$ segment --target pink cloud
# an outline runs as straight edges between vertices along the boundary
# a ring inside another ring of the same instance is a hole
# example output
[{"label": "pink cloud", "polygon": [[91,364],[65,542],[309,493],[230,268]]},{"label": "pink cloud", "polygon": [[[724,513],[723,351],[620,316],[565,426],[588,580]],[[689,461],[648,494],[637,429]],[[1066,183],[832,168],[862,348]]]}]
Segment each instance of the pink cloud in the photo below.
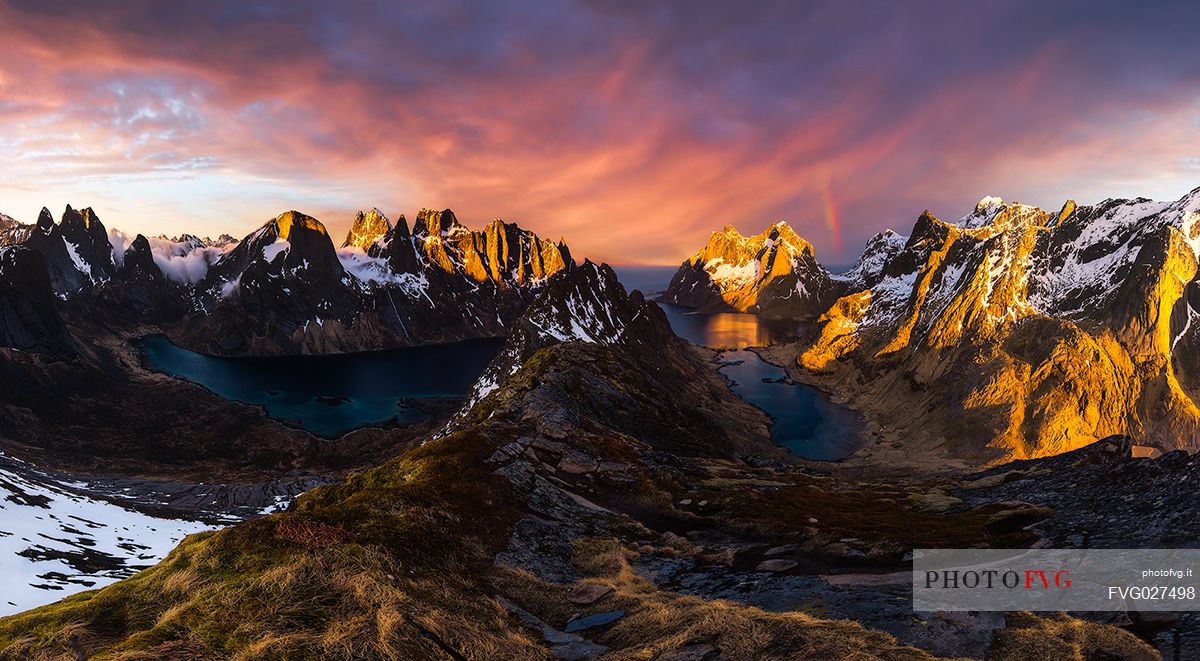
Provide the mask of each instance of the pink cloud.
[{"label": "pink cloud", "polygon": [[[42,205],[95,205],[108,224],[144,233],[243,233],[284,208],[302,207],[342,232],[354,209],[374,206],[411,215],[419,206],[452,207],[471,225],[499,215],[554,238],[565,236],[577,254],[620,262],[675,263],[699,246],[713,229],[731,222],[749,233],[786,218],[832,263],[850,262],[866,237],[888,225],[904,232],[923,208],[953,218],[986,192],[1053,206],[1069,195],[1090,202],[1109,194],[1179,194],[1200,183],[1197,75],[1183,67],[1136,76],[1158,56],[1152,46],[1123,69],[1079,55],[1079,40],[1106,33],[1110,25],[1087,25],[1060,38],[996,48],[983,41],[1004,36],[956,37],[960,51],[978,41],[982,56],[946,62],[935,40],[896,20],[843,33],[847,19],[828,8],[795,25],[753,17],[621,14],[565,5],[532,5],[490,17],[446,7],[403,17],[348,8],[345,16],[291,3],[257,11],[133,1],[118,10],[31,12],[0,5],[0,127],[0,206],[7,213],[30,216]],[[841,212],[844,250],[836,253],[824,210],[826,189]]]}]

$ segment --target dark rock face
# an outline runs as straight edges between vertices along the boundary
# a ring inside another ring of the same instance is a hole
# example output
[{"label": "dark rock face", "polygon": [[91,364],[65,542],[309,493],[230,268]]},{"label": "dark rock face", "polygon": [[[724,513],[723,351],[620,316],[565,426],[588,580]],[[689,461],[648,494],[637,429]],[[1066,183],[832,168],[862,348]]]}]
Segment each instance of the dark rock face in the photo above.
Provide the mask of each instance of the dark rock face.
[{"label": "dark rock face", "polygon": [[1036,525],[1034,529],[1048,539],[1052,548],[1126,548],[1133,539],[1143,548],[1191,548],[1200,534],[1200,522],[1192,513],[1192,493],[1178,486],[1200,480],[1200,460],[1181,451],[1172,452],[1153,458],[1134,458],[1135,441],[1128,436],[1113,436],[1074,451],[1047,458],[1014,462],[966,477],[956,494],[967,503],[1021,501],[1052,508],[1055,515]]},{"label": "dark rock face", "polygon": [[52,287],[57,295],[63,298],[78,293],[88,282],[89,278],[76,262],[68,251],[67,245],[59,226],[54,221],[49,209],[43,208],[33,231],[24,245],[42,254],[45,259]]},{"label": "dark rock face", "polygon": [[18,349],[22,351],[68,354],[74,352],[74,343],[56,308],[44,257],[39,253],[24,247],[0,248],[0,346]]},{"label": "dark rock face", "polygon": [[116,269],[113,257],[113,249],[106,229],[90,207],[78,212],[68,205],[63,215],[59,226],[63,239],[69,242],[68,250],[73,249],[86,267],[93,282],[102,282],[112,277]]},{"label": "dark rock face", "polygon": [[152,252],[148,241],[144,235],[138,234],[126,250],[123,261],[124,273],[131,275],[138,274],[147,278],[156,282],[161,281],[164,277],[160,268],[154,261]]},{"label": "dark rock face", "polygon": [[386,232],[384,236],[370,246],[367,254],[372,257],[384,259],[395,274],[414,274],[419,271],[421,262],[416,245],[409,230],[406,218],[402,214],[398,219],[396,225]]},{"label": "dark rock face", "polygon": [[187,310],[185,294],[179,285],[168,280],[154,259],[150,244],[146,237],[138,234],[124,253],[121,267],[117,270],[114,278],[95,288],[88,300],[75,301],[76,307],[92,310],[91,315],[104,319],[110,324],[124,325],[138,321],[162,322],[176,319],[185,314]]}]

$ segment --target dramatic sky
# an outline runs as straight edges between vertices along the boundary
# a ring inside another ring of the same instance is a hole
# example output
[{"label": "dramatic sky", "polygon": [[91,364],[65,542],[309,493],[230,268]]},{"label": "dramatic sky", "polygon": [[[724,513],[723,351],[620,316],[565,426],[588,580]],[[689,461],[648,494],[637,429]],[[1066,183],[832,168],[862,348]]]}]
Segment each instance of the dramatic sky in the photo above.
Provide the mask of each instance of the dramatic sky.
[{"label": "dramatic sky", "polygon": [[809,239],[826,263],[851,262],[868,236],[887,226],[905,232],[922,209],[957,219],[985,193],[1056,208],[1069,196],[1082,202],[1135,195],[1174,199],[1200,184],[1200,2],[943,1],[576,3],[561,0],[463,3],[333,2],[80,2],[0,0],[0,212],[31,222],[41,207],[93,206],[107,225],[147,233],[244,234],[281,211],[294,207],[322,218],[335,234],[344,232],[355,209],[377,206],[393,217],[425,207],[452,207],[468,226],[501,216],[554,238],[567,237],[576,254],[621,263],[674,264],[701,245],[711,231],[729,223],[749,234],[783,218]]}]

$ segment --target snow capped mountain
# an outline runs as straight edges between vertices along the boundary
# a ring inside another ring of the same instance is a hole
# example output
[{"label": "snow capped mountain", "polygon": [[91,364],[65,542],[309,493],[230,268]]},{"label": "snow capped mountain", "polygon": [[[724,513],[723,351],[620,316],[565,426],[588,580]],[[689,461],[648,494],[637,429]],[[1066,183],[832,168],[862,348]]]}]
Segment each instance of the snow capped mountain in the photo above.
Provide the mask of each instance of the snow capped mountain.
[{"label": "snow capped mountain", "polygon": [[1083,207],[1069,200],[1057,213],[988,197],[958,223],[947,223],[925,211],[901,249],[896,235],[873,240],[849,279],[849,290],[820,318],[819,335],[798,361],[827,384],[867,384],[855,389],[854,400],[892,425],[913,419],[912,408],[946,410],[946,427],[927,433],[953,439],[995,459],[1036,457],[1067,451],[1113,433],[1132,433],[1169,449],[1187,443],[1200,426],[1200,367],[1190,347],[1200,342],[1189,297],[1200,290],[1197,280],[1199,188],[1177,201],[1111,200]]},{"label": "snow capped mountain", "polygon": [[324,226],[318,220],[295,211],[284,213],[218,256],[196,287],[195,296],[201,315],[169,332],[175,340],[196,349],[220,355],[345,352],[505,334],[508,324],[524,310],[547,276],[568,267],[571,255],[565,245],[547,242],[513,224],[493,221],[481,232],[463,227],[451,211],[420,211],[413,233],[402,216],[394,226],[378,209],[358,215],[343,247],[336,250]]},{"label": "snow capped mountain", "polygon": [[63,240],[77,268],[86,274],[92,283],[103,282],[111,278],[116,269],[113,247],[109,241],[107,231],[94,212],[89,208],[78,211],[68,205],[61,219],[59,226]]},{"label": "snow capped mountain", "polygon": [[867,243],[863,252],[854,268],[847,273],[833,276],[835,280],[848,281],[848,289],[864,289],[872,287],[884,277],[884,270],[905,247],[908,241],[908,237],[900,235],[889,229],[872,237]]},{"label": "snow capped mountain", "polygon": [[705,247],[682,264],[661,299],[666,302],[707,311],[728,310],[757,313],[767,317],[792,318],[814,316],[824,310],[840,293],[843,286],[817,263],[811,244],[800,237],[785,222],[778,222],[756,236],[746,237],[730,226],[712,234]]},{"label": "snow capped mountain", "polygon": [[[356,247],[364,251],[368,250],[387,234],[392,228],[392,223],[377,207],[365,213],[359,210],[343,244],[341,248]],[[404,215],[400,215],[400,222],[405,224]]]}]

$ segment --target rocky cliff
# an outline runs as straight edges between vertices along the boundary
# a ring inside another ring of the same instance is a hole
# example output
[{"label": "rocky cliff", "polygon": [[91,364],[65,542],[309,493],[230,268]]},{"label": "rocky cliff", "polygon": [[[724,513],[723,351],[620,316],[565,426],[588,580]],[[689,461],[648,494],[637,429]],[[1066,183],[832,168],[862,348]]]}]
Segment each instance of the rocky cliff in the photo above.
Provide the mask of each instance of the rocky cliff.
[{"label": "rocky cliff", "polygon": [[1196,405],[1197,366],[1193,349],[1199,329],[1189,299],[1197,289],[1197,248],[1200,244],[1200,188],[1177,201],[1111,200],[1083,207],[1070,201],[1054,212],[987,197],[959,223],[946,222],[925,211],[900,249],[898,238],[874,241],[848,280],[848,291],[821,316],[816,337],[797,359],[807,378],[831,389],[867,413],[885,438],[872,451],[889,455],[895,438],[907,438],[899,455],[919,448],[972,463],[1039,457],[1068,451],[1112,434],[1131,434],[1163,449],[1195,448],[1200,412]]},{"label": "rocky cliff", "polygon": [[822,313],[843,290],[843,284],[831,277],[817,262],[811,244],[799,236],[785,222],[778,222],[756,236],[746,237],[730,226],[713,233],[705,246],[681,265],[662,297],[662,301],[705,311],[727,310],[756,313],[769,318],[811,318]]},{"label": "rocky cliff", "polygon": [[44,256],[25,247],[2,247],[0,251],[0,346],[22,351],[66,355],[74,353],[75,345],[57,309]]},{"label": "rocky cliff", "polygon": [[[367,212],[358,211],[344,242],[342,248],[354,247],[367,251],[392,230],[392,225],[389,219],[376,207]],[[405,222],[403,215],[398,219],[401,223]]]}]

